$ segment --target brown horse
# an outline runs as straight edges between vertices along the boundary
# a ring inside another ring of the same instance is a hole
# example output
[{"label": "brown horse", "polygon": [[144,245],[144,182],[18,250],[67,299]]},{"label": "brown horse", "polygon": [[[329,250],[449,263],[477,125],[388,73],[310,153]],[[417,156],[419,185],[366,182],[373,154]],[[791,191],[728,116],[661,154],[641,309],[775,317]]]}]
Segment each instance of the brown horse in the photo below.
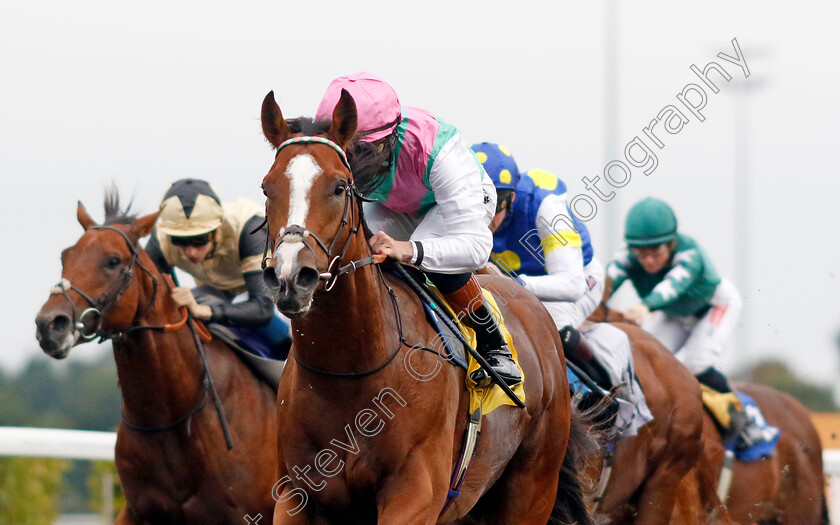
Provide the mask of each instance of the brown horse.
[{"label": "brown horse", "polygon": [[[121,524],[222,524],[241,523],[245,516],[270,515],[274,505],[271,488],[276,479],[274,392],[267,384],[256,379],[249,369],[224,345],[215,341],[205,344],[206,366],[199,354],[184,311],[179,311],[168,292],[168,282],[157,270],[151,259],[138,245],[138,240],[150,232],[158,214],[135,219],[120,215],[116,194],[106,199],[106,222],[99,227],[79,203],[77,217],[85,231],[76,244],[62,252],[62,279],[36,317],[39,343],[47,354],[59,360],[67,356],[74,344],[100,336],[113,339],[113,349],[123,401],[123,423],[119,426],[116,448],[116,466],[128,503],[115,522]],[[228,451],[209,387],[210,377],[221,400],[233,446]]]},{"label": "brown horse", "polygon": [[[527,293],[498,300],[525,374],[526,409],[503,405],[481,418],[481,435],[459,496],[442,512],[450,494],[450,480],[468,424],[468,401],[464,370],[443,364],[433,348],[436,333],[426,320],[421,303],[410,288],[375,265],[362,226],[361,203],[343,150],[350,142],[357,128],[356,106],[349,94],[343,92],[329,123],[316,123],[298,119],[293,133],[270,92],[262,104],[262,124],[266,138],[278,151],[273,165],[263,181],[269,228],[274,235],[265,280],[278,307],[293,319],[293,352],[280,383],[277,404],[279,473],[274,524],[380,523],[384,524],[483,523],[545,525],[557,499],[566,515],[581,523],[589,523],[575,474],[562,466],[571,466],[571,455],[566,453],[570,432],[570,401],[559,337],[539,300]],[[490,276],[481,282],[500,290],[510,285]]]},{"label": "brown horse", "polygon": [[[703,445],[701,441],[703,409],[700,400],[700,389],[693,377],[657,340],[639,328],[623,323],[614,325],[626,333],[630,341],[636,374],[654,419],[641,428],[636,436],[622,438],[615,442],[611,474],[596,513],[607,523],[703,523],[710,509],[696,497],[687,497],[681,487],[684,477],[695,469],[703,452]],[[596,454],[590,462],[589,474],[598,477],[601,464],[601,454]]]},{"label": "brown horse", "polygon": [[[732,482],[728,499],[724,502],[732,519],[740,523],[815,525],[828,523],[827,507],[824,490],[824,477],[822,467],[822,449],[819,437],[807,410],[791,396],[763,385],[736,383],[734,387],[750,396],[756,401],[768,423],[780,429],[780,436],[775,455],[760,460],[749,462],[735,461],[732,472]],[[722,459],[717,455],[717,461],[706,463],[705,471],[700,474],[716,486],[721,472]],[[719,433],[713,427],[711,432],[703,436],[708,446],[722,447]]]},{"label": "brown horse", "polygon": [[[818,434],[806,409],[791,396],[762,385],[739,383],[735,387],[754,398],[767,421],[781,431],[775,456],[752,462],[734,461],[733,478],[727,500],[723,502],[731,519],[740,523],[775,523],[808,524],[828,523],[822,464],[822,449]],[[717,488],[724,461],[724,449],[721,437],[711,417],[703,409],[703,457],[681,486],[678,498],[683,509],[700,507],[706,516],[724,519],[717,493]],[[628,333],[641,330],[626,322],[621,312],[607,307],[604,300],[590,320],[599,320],[606,316]],[[608,281],[604,298],[611,296],[611,287]]]}]

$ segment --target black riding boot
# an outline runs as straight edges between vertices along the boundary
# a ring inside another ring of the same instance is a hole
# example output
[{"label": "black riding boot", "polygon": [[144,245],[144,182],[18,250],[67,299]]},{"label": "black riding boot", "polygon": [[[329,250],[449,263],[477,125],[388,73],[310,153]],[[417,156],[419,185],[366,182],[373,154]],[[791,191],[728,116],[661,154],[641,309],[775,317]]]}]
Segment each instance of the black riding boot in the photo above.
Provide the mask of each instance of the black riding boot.
[{"label": "black riding boot", "polygon": [[[468,282],[461,288],[445,296],[464,325],[475,330],[477,341],[477,351],[508,386],[514,386],[522,382],[521,375],[501,332],[494,316],[485,302],[476,278],[472,275]],[[482,388],[490,385],[491,378],[488,372],[482,368],[472,373],[471,378]]]},{"label": "black riding boot", "polygon": [[605,390],[609,391],[613,385],[612,384],[608,373],[601,363],[595,358],[592,349],[589,344],[577,329],[571,326],[566,326],[559,331],[562,340],[564,353],[566,359],[576,365],[585,373],[597,384]]}]

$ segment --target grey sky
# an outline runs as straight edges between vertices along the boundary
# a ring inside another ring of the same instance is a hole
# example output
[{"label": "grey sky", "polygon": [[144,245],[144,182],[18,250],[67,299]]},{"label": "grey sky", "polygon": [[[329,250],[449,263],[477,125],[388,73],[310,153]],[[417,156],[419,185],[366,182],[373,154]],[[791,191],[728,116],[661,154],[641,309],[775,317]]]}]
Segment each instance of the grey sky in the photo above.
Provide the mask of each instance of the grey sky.
[{"label": "grey sky", "polygon": [[[60,276],[59,252],[82,232],[75,220],[75,200],[82,200],[95,218],[101,219],[103,186],[113,179],[143,214],[154,211],[169,182],[187,176],[210,179],[226,201],[243,195],[262,202],[259,184],[273,157],[260,132],[258,117],[262,97],[272,88],[285,116],[311,115],[331,78],[363,68],[382,76],[394,86],[404,104],[427,108],[459,127],[469,143],[487,140],[508,145],[523,169],[541,167],[565,178],[572,194],[586,192],[580,178],[598,176],[610,160],[604,148],[604,2],[445,2],[219,2],[5,1],[0,4],[0,154],[3,255],[0,259],[0,317],[6,338],[0,365],[12,370],[40,351],[34,338],[34,315]],[[780,357],[815,380],[836,382],[840,371],[835,339],[840,328],[840,250],[835,232],[837,120],[840,116],[836,2],[715,2],[697,4],[651,1],[622,4],[618,17],[618,139],[621,149],[691,82],[699,82],[688,67],[719,61],[734,78],[717,95],[709,93],[702,123],[693,117],[679,134],[664,137],[657,170],[647,177],[635,168],[630,181],[590,224],[598,256],[606,261],[617,246],[606,246],[609,228],[622,235],[625,210],[647,194],[663,198],[675,207],[682,230],[700,240],[723,275],[734,277],[736,242],[749,242],[752,265],[751,288],[741,290],[747,300],[742,322],[751,328],[751,349],[730,348],[725,367],[733,370],[736,358]],[[737,103],[746,103],[750,117],[751,237],[736,240],[732,229],[740,206],[734,199],[734,123]],[[738,39],[752,74],[748,79],[737,67],[714,57],[720,51],[732,55],[731,39]],[[733,86],[758,85],[740,102],[736,101]],[[92,345],[76,348],[69,360],[98,352]]]}]

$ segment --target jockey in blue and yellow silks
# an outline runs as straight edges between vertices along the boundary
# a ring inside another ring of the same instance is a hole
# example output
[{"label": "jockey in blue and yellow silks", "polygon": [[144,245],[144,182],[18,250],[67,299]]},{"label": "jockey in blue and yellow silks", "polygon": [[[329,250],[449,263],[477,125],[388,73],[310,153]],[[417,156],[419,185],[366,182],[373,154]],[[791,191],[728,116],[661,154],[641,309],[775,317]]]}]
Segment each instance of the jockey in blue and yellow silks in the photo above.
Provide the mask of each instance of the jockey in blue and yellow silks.
[{"label": "jockey in blue and yellow silks", "polygon": [[[497,211],[490,227],[494,234],[494,242],[491,260],[506,273],[518,278],[524,287],[536,295],[543,303],[561,334],[567,352],[575,352],[580,340],[580,334],[577,329],[596,308],[600,302],[605,283],[604,269],[594,254],[587,227],[573,216],[567,205],[565,184],[556,176],[544,170],[534,169],[521,173],[513,157],[505,147],[485,142],[471,146],[497,188]],[[593,371],[586,362],[579,362],[599,383],[608,388],[610,381],[593,359]]]},{"label": "jockey in blue and yellow silks", "polygon": [[491,260],[509,273],[515,272],[526,288],[543,301],[558,327],[579,326],[599,304],[604,284],[604,269],[594,255],[587,227],[570,213],[566,200],[566,186],[560,179],[545,170],[533,169],[520,174],[513,158],[503,146],[486,143],[471,146],[498,189],[497,214],[491,226],[495,236]]}]

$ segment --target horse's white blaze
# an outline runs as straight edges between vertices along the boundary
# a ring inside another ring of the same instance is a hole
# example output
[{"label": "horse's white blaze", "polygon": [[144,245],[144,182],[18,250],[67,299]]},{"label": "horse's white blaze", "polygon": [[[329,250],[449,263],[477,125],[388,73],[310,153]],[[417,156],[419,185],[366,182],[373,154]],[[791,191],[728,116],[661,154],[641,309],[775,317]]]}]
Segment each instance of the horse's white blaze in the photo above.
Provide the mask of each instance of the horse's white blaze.
[{"label": "horse's white blaze", "polygon": [[285,174],[290,180],[289,209],[289,216],[286,225],[298,225],[305,229],[305,220],[309,206],[309,192],[315,179],[324,172],[310,154],[302,154],[295,157],[289,162]]},{"label": "horse's white blaze", "polygon": [[[323,173],[323,169],[319,166],[311,154],[302,154],[294,157],[287,166],[285,174],[290,179],[289,206],[289,214],[286,224],[299,226],[305,229],[305,221],[309,207],[309,193],[315,179]],[[275,259],[280,262],[279,274],[281,279],[290,279],[294,261],[303,246],[302,239],[287,237],[275,251]]]},{"label": "horse's white blaze", "polygon": [[274,260],[280,262],[279,275],[281,279],[287,280],[291,278],[292,265],[295,260],[298,253],[304,245],[300,242],[289,243],[288,241],[284,241],[275,251]]}]

